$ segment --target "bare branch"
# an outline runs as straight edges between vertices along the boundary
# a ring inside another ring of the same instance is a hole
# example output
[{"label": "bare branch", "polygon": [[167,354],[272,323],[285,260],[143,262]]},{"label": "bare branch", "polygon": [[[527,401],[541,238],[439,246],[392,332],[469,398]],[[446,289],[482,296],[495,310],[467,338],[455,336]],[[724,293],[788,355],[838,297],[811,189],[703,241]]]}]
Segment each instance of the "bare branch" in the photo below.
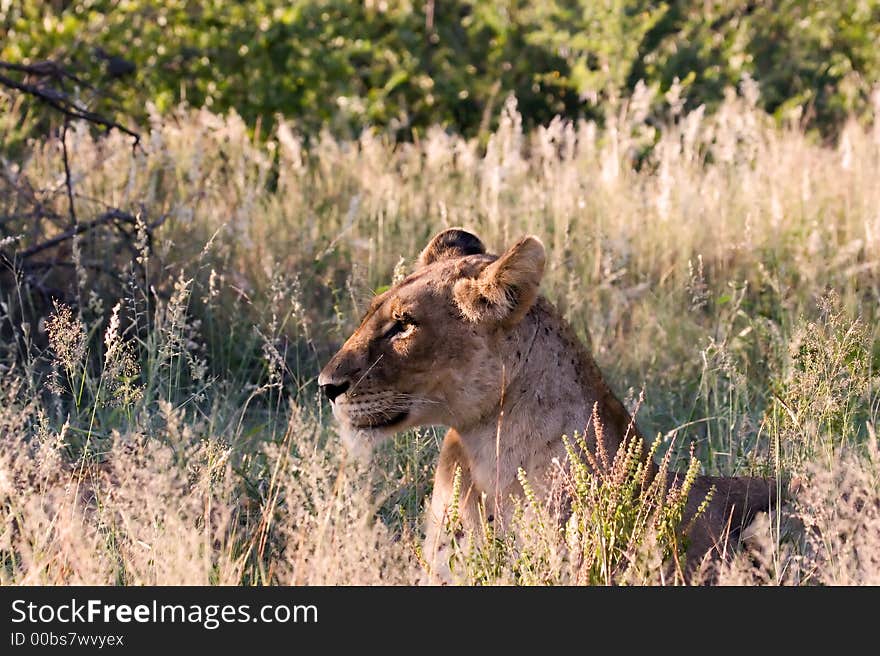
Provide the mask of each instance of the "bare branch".
[{"label": "bare branch", "polygon": [[[30,95],[61,113],[68,119],[80,119],[105,128],[118,130],[134,139],[133,147],[140,145],[140,134],[102,115],[85,108],[64,92],[44,84],[33,84],[26,81],[20,81],[0,74],[0,85]],[[54,62],[48,61],[30,65],[14,64],[0,60],[0,69],[18,72],[31,76],[54,79],[59,82],[69,79],[85,86],[90,86]]]},{"label": "bare branch", "polygon": [[[71,154],[67,140],[71,120],[83,120],[110,130],[115,129],[133,138],[133,150],[140,145],[140,134],[88,108],[66,91],[71,83],[91,87],[56,63],[48,61],[25,65],[0,61],[0,85],[30,95],[63,115],[63,125],[60,136],[64,178],[63,185],[48,193],[66,192],[68,221],[51,208],[30,185],[26,176],[12,176],[5,168],[0,171],[0,179],[30,207],[25,212],[15,206],[10,216],[0,217],[1,235],[9,232],[7,224],[15,225],[23,220],[34,220],[29,247],[19,250],[14,246],[0,251],[0,276],[12,274],[47,300],[66,293],[62,290],[47,286],[50,274],[63,268],[82,267],[111,278],[121,285],[120,272],[116,271],[111,258],[106,264],[77,260],[73,262],[65,260],[63,244],[85,233],[96,240],[98,231],[105,227],[118,233],[115,239],[118,246],[127,247],[132,254],[132,262],[146,281],[146,271],[138,260],[141,248],[152,250],[155,229],[165,221],[165,215],[149,223],[142,223],[138,216],[103,203],[108,209],[90,221],[81,222],[77,210],[76,198],[80,196],[74,187]],[[62,230],[51,237],[45,238],[46,232],[41,224],[45,218]],[[138,242],[141,231],[146,239],[143,245]],[[20,76],[4,75],[3,70]]]},{"label": "bare branch", "polygon": [[65,176],[65,186],[67,191],[69,212],[72,226],[76,226],[78,222],[75,210],[74,196],[71,172],[69,162],[67,143],[66,139],[69,125],[69,119],[65,117],[61,140],[62,146],[62,153]]}]

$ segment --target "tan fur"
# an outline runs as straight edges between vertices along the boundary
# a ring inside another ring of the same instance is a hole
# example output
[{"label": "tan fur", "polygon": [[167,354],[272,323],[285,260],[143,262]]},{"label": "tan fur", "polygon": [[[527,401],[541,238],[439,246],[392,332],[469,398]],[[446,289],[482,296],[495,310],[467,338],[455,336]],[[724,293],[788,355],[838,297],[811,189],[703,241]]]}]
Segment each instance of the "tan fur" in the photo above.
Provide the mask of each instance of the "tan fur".
[{"label": "tan fur", "polygon": [[[595,446],[596,435],[589,417],[597,407],[604,449],[613,456],[623,439],[639,434],[630,415],[606,383],[593,358],[550,302],[537,294],[545,259],[543,244],[535,237],[524,237],[500,257],[486,255],[478,238],[458,228],[439,233],[420,255],[418,271],[376,298],[356,331],[320,373],[319,384],[334,398],[333,409],[348,449],[364,456],[378,443],[403,429],[419,425],[450,426],[441,450],[426,527],[425,554],[436,581],[447,579],[447,544],[441,527],[448,510],[455,467],[462,467],[461,517],[466,528],[475,526],[481,514],[503,525],[510,512],[510,497],[522,492],[516,473],[521,466],[540,491],[546,491],[553,462],[566,460],[561,436],[587,431],[588,446]],[[693,525],[687,568],[693,572],[705,555],[728,551],[728,540],[759,510],[768,508],[773,487],[761,479],[701,477],[695,485],[684,514],[691,517],[713,483],[718,488],[708,512]]]}]

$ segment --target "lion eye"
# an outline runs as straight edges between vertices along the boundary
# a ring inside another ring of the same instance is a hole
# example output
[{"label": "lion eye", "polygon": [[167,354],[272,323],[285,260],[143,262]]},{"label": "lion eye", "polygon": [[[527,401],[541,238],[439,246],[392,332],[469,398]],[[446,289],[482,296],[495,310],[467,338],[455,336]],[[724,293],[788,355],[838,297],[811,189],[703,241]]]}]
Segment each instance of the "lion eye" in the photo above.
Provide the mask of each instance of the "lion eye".
[{"label": "lion eye", "polygon": [[406,318],[394,319],[394,322],[385,332],[383,336],[386,339],[392,339],[400,337],[405,337],[412,333],[416,325],[410,320]]}]

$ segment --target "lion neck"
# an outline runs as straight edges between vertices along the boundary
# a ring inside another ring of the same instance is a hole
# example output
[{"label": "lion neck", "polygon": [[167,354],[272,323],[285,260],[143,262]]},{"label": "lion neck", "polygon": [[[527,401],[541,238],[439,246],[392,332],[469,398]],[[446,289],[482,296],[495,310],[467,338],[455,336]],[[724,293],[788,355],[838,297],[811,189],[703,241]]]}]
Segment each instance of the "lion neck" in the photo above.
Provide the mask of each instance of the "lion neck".
[{"label": "lion neck", "polygon": [[497,405],[470,426],[453,426],[460,437],[474,483],[480,492],[489,495],[505,495],[516,491],[518,469],[523,468],[530,480],[538,482],[553,468],[553,460],[564,461],[565,452],[562,436],[585,435],[589,446],[594,449],[596,436],[591,416],[595,406],[602,427],[603,445],[612,457],[624,438],[635,430],[630,415],[605,382],[592,356],[558,312],[546,299],[540,298],[514,330],[496,336],[492,349],[499,356],[501,379]]}]

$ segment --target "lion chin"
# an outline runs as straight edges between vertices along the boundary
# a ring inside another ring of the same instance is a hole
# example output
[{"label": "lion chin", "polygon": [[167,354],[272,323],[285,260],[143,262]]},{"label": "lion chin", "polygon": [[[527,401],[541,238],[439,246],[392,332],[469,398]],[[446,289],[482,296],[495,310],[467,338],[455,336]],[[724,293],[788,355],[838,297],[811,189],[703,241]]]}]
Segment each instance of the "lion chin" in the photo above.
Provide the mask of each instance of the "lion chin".
[{"label": "lion chin", "polygon": [[360,429],[346,423],[340,422],[339,427],[339,434],[347,454],[353,459],[365,464],[371,460],[373,453],[378,446],[391,436],[375,435],[376,431],[372,429]]},{"label": "lion chin", "polygon": [[346,451],[353,459],[363,463],[368,463],[371,459],[375,450],[409,425],[405,417],[389,425],[363,426],[356,426],[347,418],[337,416],[339,434]]}]

